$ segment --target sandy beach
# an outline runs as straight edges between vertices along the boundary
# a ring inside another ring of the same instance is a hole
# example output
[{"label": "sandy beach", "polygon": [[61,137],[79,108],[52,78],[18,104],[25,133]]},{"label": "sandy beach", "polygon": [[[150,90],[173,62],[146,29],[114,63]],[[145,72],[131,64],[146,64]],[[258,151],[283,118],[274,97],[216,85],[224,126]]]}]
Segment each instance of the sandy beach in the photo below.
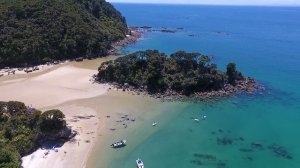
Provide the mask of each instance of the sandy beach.
[{"label": "sandy beach", "polygon": [[[112,128],[116,126],[114,121],[109,121],[107,115],[117,115],[115,111],[105,110],[104,106],[114,106],[114,104],[108,103],[105,104],[96,102],[91,103],[81,103],[84,102],[89,102],[95,98],[105,99],[110,90],[110,85],[94,83],[93,75],[97,74],[99,65],[103,62],[116,59],[115,53],[117,52],[117,48],[136,42],[142,35],[135,30],[131,30],[133,34],[118,43],[114,44],[114,54],[106,57],[89,60],[85,60],[82,62],[75,62],[65,61],[55,65],[53,64],[36,66],[34,71],[27,73],[21,68],[8,68],[0,69],[0,101],[18,101],[23,102],[28,106],[36,108],[42,111],[53,109],[60,109],[65,115],[68,125],[79,133],[70,141],[63,144],[55,149],[50,149],[40,148],[33,153],[22,158],[22,167],[27,168],[50,168],[54,167],[71,168],[79,168],[86,167],[88,159],[97,144],[107,137],[101,135],[111,132]],[[117,93],[125,94],[120,92]]]},{"label": "sandy beach", "polygon": [[60,109],[65,114],[68,125],[78,132],[74,139],[57,148],[57,151],[49,149],[39,149],[33,153],[22,158],[22,166],[25,168],[50,168],[54,167],[71,168],[94,167],[99,165],[99,153],[101,156],[101,167],[106,165],[105,161],[108,155],[104,154],[109,150],[109,155],[113,154],[109,146],[112,141],[118,140],[129,135],[142,125],[151,127],[152,119],[161,113],[154,108],[158,106],[159,101],[150,97],[142,95],[138,96],[131,92],[127,92],[111,90],[109,85],[94,83],[91,77],[97,73],[97,68],[102,62],[116,58],[114,55],[106,58],[100,58],[93,60],[86,60],[82,62],[71,62],[54,66],[29,74],[19,74],[6,76],[0,79],[0,101],[19,101],[43,111],[51,109]]},{"label": "sandy beach", "polygon": [[[61,110],[66,114],[66,118],[68,125],[77,131],[79,135],[70,141],[65,143],[62,147],[56,148],[59,150],[57,151],[49,149],[39,149],[33,153],[27,156],[22,158],[22,166],[25,168],[37,168],[44,167],[42,168],[53,167],[57,168],[76,167],[81,168],[85,166],[86,160],[89,154],[95,143],[96,139],[95,135],[97,131],[97,127],[99,123],[96,112],[92,109],[80,106],[72,105],[64,105],[56,107]],[[45,155],[48,150],[49,154]]]},{"label": "sandy beach", "polygon": [[105,93],[107,89],[106,85],[93,84],[92,79],[92,75],[96,73],[96,71],[82,68],[77,68],[71,65],[66,64],[56,69],[51,70],[36,76],[33,74],[23,77],[17,79],[5,80],[0,82],[0,90],[1,94],[0,96],[0,100],[5,101],[15,100],[24,102],[28,105],[31,105],[37,108],[41,108],[46,106],[53,106],[68,101],[85,98],[94,97]]},{"label": "sandy beach", "polygon": [[[54,66],[45,70],[30,74],[24,74],[5,76],[7,77],[0,80],[0,101],[20,101],[26,103],[26,105],[34,107],[41,110],[54,109],[59,109],[63,111],[66,117],[67,124],[80,133],[71,141],[66,143],[55,152],[54,150],[49,150],[49,154],[45,156],[46,149],[39,149],[33,153],[23,158],[22,166],[25,168],[44,167],[84,167],[86,159],[95,142],[98,125],[99,123],[98,114],[94,109],[67,103],[76,100],[85,99],[102,95],[107,92],[108,86],[99,84],[94,84],[91,76],[97,73],[96,69],[79,68],[75,62],[61,65]],[[97,63],[103,60],[96,60]]]}]

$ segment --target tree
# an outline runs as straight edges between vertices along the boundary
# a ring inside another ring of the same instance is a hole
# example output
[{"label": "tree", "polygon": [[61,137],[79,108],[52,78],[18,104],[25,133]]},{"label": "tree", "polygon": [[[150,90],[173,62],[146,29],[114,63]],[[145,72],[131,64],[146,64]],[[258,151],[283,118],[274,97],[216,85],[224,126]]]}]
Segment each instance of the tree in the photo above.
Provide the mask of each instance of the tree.
[{"label": "tree", "polygon": [[0,167],[3,168],[19,168],[20,166],[20,164],[18,156],[17,157],[16,153],[10,151],[5,149],[0,149]]},{"label": "tree", "polygon": [[128,30],[125,18],[109,3],[104,0],[20,0],[2,0],[0,3],[0,68],[7,66],[23,66],[41,64],[53,60],[60,60],[71,59],[88,55],[104,56],[110,48],[112,43],[125,37]]},{"label": "tree", "polygon": [[233,85],[235,85],[237,80],[242,80],[244,78],[241,72],[237,71],[236,68],[236,64],[234,63],[229,63],[227,66],[227,71],[226,73],[228,77],[228,83],[229,83]]},{"label": "tree", "polygon": [[102,63],[98,70],[97,80],[100,82],[107,82],[116,83],[122,85],[126,82],[132,86],[138,88],[145,86],[147,86],[147,90],[149,94],[163,93],[167,90],[171,90],[184,95],[190,95],[194,93],[222,89],[225,85],[227,78],[231,83],[242,78],[242,74],[236,70],[234,63],[229,64],[228,67],[227,74],[218,70],[216,64],[211,64],[209,56],[202,55],[199,53],[190,53],[183,51],[176,52],[168,56],[156,50],[148,50],[144,51],[139,51],[117,59],[116,60]]},{"label": "tree", "polygon": [[227,71],[226,73],[228,77],[228,81],[229,83],[234,85],[235,84],[236,74],[236,64],[232,63],[229,63],[227,66]]},{"label": "tree", "polygon": [[58,133],[54,132],[65,127],[67,122],[64,120],[64,116],[62,112],[58,110],[53,110],[47,111],[41,115],[41,112],[33,108],[28,107],[22,102],[11,101],[9,102],[0,102],[0,168],[16,168],[20,167],[21,162],[20,157],[28,154],[38,147],[40,145],[40,141],[45,139],[44,135],[45,132],[41,132],[41,130],[46,131],[53,133]]},{"label": "tree", "polygon": [[44,132],[54,132],[60,130],[66,126],[66,121],[64,120],[65,116],[60,110],[50,110],[43,113],[42,114],[39,121],[39,126],[41,131]]},{"label": "tree", "polygon": [[24,113],[27,109],[27,108],[24,103],[16,101],[9,101],[7,104],[7,111],[10,115],[14,115]]}]

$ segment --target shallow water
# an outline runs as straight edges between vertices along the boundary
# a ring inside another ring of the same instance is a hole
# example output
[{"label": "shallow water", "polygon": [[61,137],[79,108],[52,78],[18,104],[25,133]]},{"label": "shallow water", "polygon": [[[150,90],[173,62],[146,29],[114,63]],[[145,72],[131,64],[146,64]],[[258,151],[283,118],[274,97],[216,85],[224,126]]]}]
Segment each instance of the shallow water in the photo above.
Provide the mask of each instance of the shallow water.
[{"label": "shallow water", "polygon": [[[157,126],[154,132],[147,131],[150,127],[144,126],[134,129],[137,134],[131,133],[127,134],[131,140],[141,137],[146,137],[133,145],[129,145],[124,149],[109,152],[104,161],[99,155],[98,167],[103,167],[103,163],[111,168],[119,167],[128,168],[135,166],[135,161],[139,156],[144,162],[146,167],[154,168],[167,167],[177,168],[188,167],[203,167],[258,168],[262,167],[283,168],[300,167],[300,149],[298,144],[300,137],[299,131],[300,127],[300,46],[300,8],[272,7],[236,7],[202,6],[152,5],[114,4],[124,14],[130,26],[141,26],[148,25],[156,28],[165,27],[175,29],[183,26],[183,31],[174,34],[157,32],[146,33],[143,39],[136,44],[125,48],[124,52],[130,52],[147,49],[158,49],[164,52],[169,53],[182,49],[189,51],[195,51],[214,56],[213,62],[218,64],[220,69],[225,69],[227,63],[233,61],[237,63],[239,69],[247,76],[254,77],[267,87],[267,91],[261,94],[253,95],[240,95],[211,102],[193,103],[181,103],[169,105],[156,106],[169,113],[162,113],[156,120],[162,120],[163,124]],[[268,147],[274,144],[282,146],[293,159],[288,159],[278,156]],[[230,140],[231,144],[218,144],[218,139]],[[195,122],[192,118],[200,118],[205,115],[208,119]],[[212,155],[213,159],[204,158],[202,154]],[[252,143],[260,144],[259,148],[250,145]]]}]

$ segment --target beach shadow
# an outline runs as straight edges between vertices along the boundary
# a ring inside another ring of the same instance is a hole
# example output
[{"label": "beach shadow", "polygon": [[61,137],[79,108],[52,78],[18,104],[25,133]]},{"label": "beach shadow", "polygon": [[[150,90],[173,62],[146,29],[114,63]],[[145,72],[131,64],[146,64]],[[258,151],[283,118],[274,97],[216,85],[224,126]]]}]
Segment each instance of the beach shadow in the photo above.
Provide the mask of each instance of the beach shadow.
[{"label": "beach shadow", "polygon": [[44,142],[41,146],[40,148],[43,149],[50,150],[58,148],[60,148],[64,145],[65,141],[46,141],[48,142]]}]

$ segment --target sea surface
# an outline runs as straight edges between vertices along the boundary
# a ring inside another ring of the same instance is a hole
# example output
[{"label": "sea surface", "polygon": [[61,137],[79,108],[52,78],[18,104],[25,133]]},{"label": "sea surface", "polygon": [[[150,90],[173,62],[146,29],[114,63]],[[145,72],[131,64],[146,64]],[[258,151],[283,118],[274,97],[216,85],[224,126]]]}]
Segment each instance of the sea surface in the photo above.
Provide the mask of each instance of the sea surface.
[{"label": "sea surface", "polygon": [[[196,167],[215,168],[300,168],[300,162],[300,18],[300,8],[292,7],[249,7],[227,6],[154,5],[142,4],[114,4],[117,9],[121,11],[126,18],[129,26],[150,26],[154,28],[160,28],[165,27],[171,29],[184,28],[176,33],[147,32],[139,42],[122,50],[125,54],[140,50],[157,49],[168,54],[178,50],[197,51],[214,57],[213,62],[217,64],[219,68],[225,70],[227,62],[235,62],[239,70],[243,72],[245,76],[250,76],[256,79],[267,88],[265,92],[252,95],[238,95],[214,101],[198,103],[179,102],[169,109],[163,108],[167,113],[163,113],[155,119],[160,123],[154,128],[150,127],[143,127],[139,129],[145,129],[144,134],[131,134],[130,139],[142,139],[138,144],[129,144],[126,150],[113,150],[109,156],[105,156],[109,168],[131,168],[136,167],[135,160],[140,157],[144,162],[146,168],[161,168],[165,167],[178,168],[192,168]],[[149,135],[146,129],[157,129]],[[199,118],[201,122],[195,122],[192,118]],[[166,121],[164,117],[175,114]],[[206,116],[205,120],[201,119]]]}]

